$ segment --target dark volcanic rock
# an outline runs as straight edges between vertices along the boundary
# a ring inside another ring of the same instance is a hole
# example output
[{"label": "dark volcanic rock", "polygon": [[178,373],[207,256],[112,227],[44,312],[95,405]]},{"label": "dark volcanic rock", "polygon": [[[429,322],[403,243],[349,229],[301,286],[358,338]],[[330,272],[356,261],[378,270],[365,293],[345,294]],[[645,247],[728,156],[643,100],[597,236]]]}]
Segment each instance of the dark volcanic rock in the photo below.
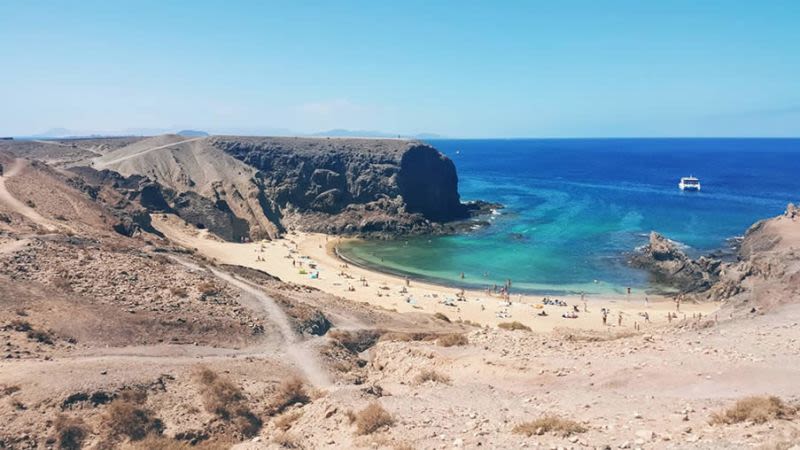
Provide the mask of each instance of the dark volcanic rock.
[{"label": "dark volcanic rock", "polygon": [[657,282],[677,288],[684,292],[702,292],[707,290],[718,281],[721,267],[721,261],[702,257],[694,261],[678,248],[676,243],[655,232],[651,232],[648,244],[630,259],[631,266],[647,270],[652,274]]},{"label": "dark volcanic rock", "polygon": [[303,230],[353,234],[399,234],[440,232],[447,229],[440,224],[468,218],[479,206],[468,207],[461,203],[457,188],[458,180],[453,162],[434,148],[421,142],[396,140],[351,139],[272,138],[210,137],[211,144],[258,170],[256,181],[263,196],[265,215],[282,228],[289,225]]}]

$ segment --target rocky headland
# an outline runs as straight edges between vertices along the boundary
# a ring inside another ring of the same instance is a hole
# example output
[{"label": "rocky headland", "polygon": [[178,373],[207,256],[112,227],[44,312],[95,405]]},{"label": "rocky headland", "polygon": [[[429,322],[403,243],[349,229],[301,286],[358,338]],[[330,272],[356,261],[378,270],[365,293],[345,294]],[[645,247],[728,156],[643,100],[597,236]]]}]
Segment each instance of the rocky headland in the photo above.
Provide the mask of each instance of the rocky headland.
[{"label": "rocky headland", "polygon": [[290,228],[307,231],[389,238],[398,235],[449,233],[459,230],[458,223],[500,206],[480,202],[462,203],[458,191],[458,178],[453,162],[433,147],[418,141],[373,139],[273,138],[224,136],[192,138],[178,136],[162,136],[141,140],[84,162],[97,171],[109,170],[127,177],[138,177],[136,183],[157,183],[167,195],[167,204],[186,220],[201,227],[206,227],[227,240],[275,238]]},{"label": "rocky headland", "polygon": [[734,313],[742,311],[752,313],[796,300],[800,294],[800,215],[794,204],[789,204],[783,215],[757,222],[746,231],[734,261],[728,262],[705,256],[695,259],[689,258],[680,248],[678,244],[655,232],[651,233],[649,243],[640,249],[630,258],[630,264],[649,271],[657,282],[676,288],[686,297],[701,301],[721,301]]}]

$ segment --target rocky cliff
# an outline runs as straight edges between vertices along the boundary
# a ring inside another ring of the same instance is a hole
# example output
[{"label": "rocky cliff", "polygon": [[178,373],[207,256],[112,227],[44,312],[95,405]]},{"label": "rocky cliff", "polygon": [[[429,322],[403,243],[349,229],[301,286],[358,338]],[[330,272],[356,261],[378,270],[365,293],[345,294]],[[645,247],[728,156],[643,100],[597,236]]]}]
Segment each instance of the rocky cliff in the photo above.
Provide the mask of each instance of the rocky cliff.
[{"label": "rocky cliff", "polygon": [[704,257],[694,260],[688,257],[675,242],[668,239],[656,232],[651,232],[648,244],[641,249],[631,258],[630,263],[635,267],[647,270],[654,276],[656,282],[674,287],[685,293],[703,292],[709,289],[718,281],[721,264],[719,260]]},{"label": "rocky cliff", "polygon": [[[215,208],[230,217],[246,221],[249,238],[274,237],[291,228],[307,231],[387,236],[402,234],[453,232],[452,222],[468,218],[485,204],[462,205],[457,189],[458,179],[454,163],[431,146],[417,141],[374,139],[273,138],[224,136],[188,139],[168,136],[142,141],[92,160],[95,169],[109,169],[127,176],[141,175],[187,198],[196,195],[211,201]],[[231,229],[220,235],[227,238],[239,233]],[[193,223],[201,221],[200,216],[186,219]],[[173,209],[181,203],[172,202]]]},{"label": "rocky cliff", "polygon": [[634,266],[650,271],[659,282],[673,286],[694,299],[720,301],[733,313],[741,312],[750,313],[782,304],[800,301],[800,211],[791,203],[782,216],[760,221],[749,228],[741,242],[736,261],[725,263],[705,256],[695,260],[687,257],[674,242],[656,233],[651,233],[649,243],[633,256],[629,262]]}]

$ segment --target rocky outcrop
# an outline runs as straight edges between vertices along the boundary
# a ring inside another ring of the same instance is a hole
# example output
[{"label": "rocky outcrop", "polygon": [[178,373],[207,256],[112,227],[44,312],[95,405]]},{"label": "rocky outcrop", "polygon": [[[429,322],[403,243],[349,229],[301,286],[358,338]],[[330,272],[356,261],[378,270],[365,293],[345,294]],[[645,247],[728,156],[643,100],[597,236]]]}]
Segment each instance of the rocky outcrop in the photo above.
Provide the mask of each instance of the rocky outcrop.
[{"label": "rocky outcrop", "polygon": [[469,218],[471,208],[461,203],[457,188],[458,178],[453,162],[431,146],[416,141],[356,139],[267,138],[215,137],[209,143],[257,170],[254,181],[258,186],[265,215],[278,222],[282,230],[287,226],[304,230],[336,233],[385,235],[446,232],[451,229],[441,224]]},{"label": "rocky outcrop", "polygon": [[70,180],[71,184],[85,192],[95,200],[100,199],[111,205],[118,221],[113,227],[118,233],[130,236],[141,230],[156,234],[160,234],[151,226],[150,213],[173,213],[199,228],[206,228],[226,240],[238,241],[249,235],[249,226],[246,221],[235,216],[222,201],[215,202],[194,192],[186,192],[178,193],[144,177],[135,175],[126,177],[110,170],[98,171],[88,167],[76,167],[70,170],[77,175]]},{"label": "rocky outcrop", "polygon": [[[224,136],[188,139],[178,136],[163,136],[140,141],[89,161],[95,168],[112,170],[127,176],[143,176],[184,197],[170,207],[177,209],[188,198],[197,206],[182,214],[191,224],[225,229],[219,235],[227,240],[246,232],[236,220],[224,225],[226,216],[245,220],[249,239],[274,238],[290,228],[305,231],[389,237],[406,234],[448,233],[458,229],[452,224],[485,211],[488,204],[461,204],[455,166],[451,160],[429,145],[416,141],[384,139],[277,138]],[[215,215],[221,220],[204,220],[193,212]],[[193,194],[209,200],[212,206],[206,209]]]},{"label": "rocky outcrop", "polygon": [[800,301],[800,223],[795,206],[790,204],[782,216],[760,221],[749,228],[743,238],[739,254],[739,260],[723,267],[719,281],[705,294],[708,299],[723,301],[732,309],[753,312],[782,304]]},{"label": "rocky outcrop", "polygon": [[656,232],[651,232],[648,244],[639,250],[630,260],[632,266],[650,271],[657,283],[664,284],[678,289],[684,293],[693,293],[706,291],[718,281],[722,261],[705,257],[694,260],[688,257],[678,246],[675,242],[668,239]]},{"label": "rocky outcrop", "polygon": [[658,282],[676,287],[683,293],[696,300],[721,301],[724,309],[732,314],[752,314],[778,305],[800,301],[800,216],[795,206],[790,204],[783,215],[758,222],[749,228],[741,241],[736,261],[723,263],[715,259],[704,257],[694,260],[686,256],[674,242],[656,233],[651,233],[649,243],[630,259],[631,265],[650,271]]}]

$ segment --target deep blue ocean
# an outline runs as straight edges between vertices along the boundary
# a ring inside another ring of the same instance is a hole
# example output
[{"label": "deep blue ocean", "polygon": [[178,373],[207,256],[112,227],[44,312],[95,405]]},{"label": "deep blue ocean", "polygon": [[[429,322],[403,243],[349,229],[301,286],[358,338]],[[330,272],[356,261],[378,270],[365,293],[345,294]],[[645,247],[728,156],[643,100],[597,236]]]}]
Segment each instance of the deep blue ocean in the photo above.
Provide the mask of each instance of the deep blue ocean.
[{"label": "deep blue ocean", "polygon": [[[628,286],[653,289],[645,273],[626,266],[626,254],[647,242],[647,234],[653,229],[685,245],[688,252],[695,256],[724,248],[757,220],[782,213],[788,202],[800,202],[800,139],[521,139],[517,140],[433,140],[429,142],[452,159],[457,167],[462,200],[480,199],[504,204],[506,208],[490,218],[491,226],[456,236],[413,238],[408,240],[363,242],[342,249],[350,257],[368,265],[448,283],[483,287],[511,279],[515,288],[544,293],[585,291],[600,293],[621,292]],[[677,186],[681,176],[697,175],[702,184],[702,192],[681,192]]]}]

